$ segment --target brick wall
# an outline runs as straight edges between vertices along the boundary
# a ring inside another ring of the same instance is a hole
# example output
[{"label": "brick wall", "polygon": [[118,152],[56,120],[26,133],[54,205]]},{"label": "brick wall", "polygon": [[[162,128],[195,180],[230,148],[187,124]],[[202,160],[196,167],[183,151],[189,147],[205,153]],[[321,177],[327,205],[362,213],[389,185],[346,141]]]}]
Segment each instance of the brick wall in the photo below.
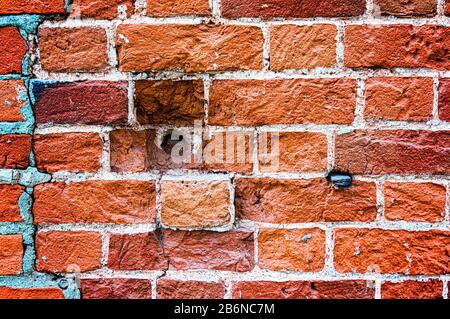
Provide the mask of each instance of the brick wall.
[{"label": "brick wall", "polygon": [[[450,2],[441,0],[326,0],[73,0],[0,0],[0,298],[447,298],[450,275],[450,19]],[[352,175],[351,187],[334,187],[326,177],[333,171]]]}]

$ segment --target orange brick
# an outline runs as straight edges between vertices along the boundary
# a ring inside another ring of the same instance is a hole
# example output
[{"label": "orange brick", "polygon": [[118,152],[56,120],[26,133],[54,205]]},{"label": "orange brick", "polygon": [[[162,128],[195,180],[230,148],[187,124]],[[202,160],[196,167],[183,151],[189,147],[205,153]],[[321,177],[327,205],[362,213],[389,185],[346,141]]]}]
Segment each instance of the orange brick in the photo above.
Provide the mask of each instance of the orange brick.
[{"label": "orange brick", "polygon": [[0,0],[0,15],[19,14],[65,14],[65,0],[29,0],[25,1],[21,0]]},{"label": "orange brick", "polygon": [[6,80],[4,81],[0,81],[0,122],[23,122],[25,117],[21,114],[21,110],[27,100],[27,91],[22,80]]},{"label": "orange brick", "polygon": [[23,220],[20,214],[19,200],[25,190],[25,188],[21,186],[17,185],[12,186],[8,185],[0,185],[0,222],[19,222]]},{"label": "orange brick", "polygon": [[443,285],[442,281],[435,280],[423,281],[417,281],[410,280],[402,282],[386,282],[382,283],[381,288],[381,295],[383,299],[442,299]]},{"label": "orange brick", "polygon": [[182,281],[176,280],[162,279],[157,281],[157,298],[160,299],[223,299],[225,294],[225,287],[223,283],[210,282],[190,281]]},{"label": "orange brick", "polygon": [[64,299],[63,293],[60,289],[56,288],[18,288],[4,287],[0,287],[0,299]]},{"label": "orange brick", "polygon": [[0,235],[0,276],[9,275],[17,275],[22,273],[22,260],[24,251],[23,247],[22,236],[20,235]]},{"label": "orange brick", "polygon": [[118,17],[118,13],[119,7],[125,8],[126,16],[129,17],[133,14],[134,10],[134,0],[74,0],[71,9],[71,17],[86,17],[98,19],[113,19]]},{"label": "orange brick", "polygon": [[164,17],[184,15],[194,15],[205,16],[211,13],[209,2],[209,0],[147,0],[147,16]]}]

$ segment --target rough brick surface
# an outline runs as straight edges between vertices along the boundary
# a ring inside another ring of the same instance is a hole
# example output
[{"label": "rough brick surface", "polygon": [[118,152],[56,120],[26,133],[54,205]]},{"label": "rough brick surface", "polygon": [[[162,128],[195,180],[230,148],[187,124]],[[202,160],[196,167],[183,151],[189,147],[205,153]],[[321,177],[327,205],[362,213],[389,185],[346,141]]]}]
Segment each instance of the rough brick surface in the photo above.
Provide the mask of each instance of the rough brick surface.
[{"label": "rough brick surface", "polygon": [[125,71],[143,71],[178,70],[189,73],[209,71],[253,70],[262,68],[262,47],[263,41],[261,29],[250,26],[237,26],[225,25],[219,26],[163,25],[121,25],[117,31],[117,39],[120,70]]},{"label": "rough brick surface", "polygon": [[381,297],[384,299],[442,299],[442,293],[443,285],[442,281],[435,280],[425,281],[414,281],[410,281],[398,282],[384,282],[381,286]]},{"label": "rough brick surface", "polygon": [[39,232],[36,239],[36,252],[38,260],[36,267],[38,271],[45,272],[68,273],[84,272],[94,270],[100,267],[100,261],[102,253],[102,240],[101,233],[80,231],[79,232],[59,231],[49,231],[47,232]]},{"label": "rough brick surface", "polygon": [[0,81],[0,122],[21,122],[25,119],[21,112],[22,108],[25,104],[27,100],[27,92],[23,81],[19,80],[7,80],[3,81]]},{"label": "rough brick surface", "polygon": [[409,68],[432,68],[442,70],[450,69],[450,54],[447,49],[450,41],[450,28],[442,26],[434,26],[426,25],[422,26],[400,25],[388,26],[373,25],[369,26],[347,26],[345,30],[345,65],[349,67],[388,68],[402,67]]},{"label": "rough brick surface", "polygon": [[0,299],[64,299],[64,296],[62,290],[54,287],[48,288],[22,288],[4,287],[0,287]]},{"label": "rough brick surface", "polygon": [[115,19],[118,15],[119,8],[122,7],[121,11],[125,12],[125,16],[129,17],[133,14],[134,10],[134,4],[133,0],[74,0],[71,9],[71,17],[86,17],[100,19]]},{"label": "rough brick surface", "polygon": [[11,275],[17,275],[22,273],[23,244],[21,235],[0,235],[0,276]]},{"label": "rough brick surface", "polygon": [[94,172],[100,170],[100,159],[103,148],[103,144],[99,134],[89,133],[67,133],[63,134],[34,135],[34,151],[36,162],[36,166],[40,169],[52,173],[59,171],[88,172]]},{"label": "rough brick surface", "polygon": [[18,29],[14,27],[0,27],[0,75],[5,74],[14,73],[18,74],[22,73],[22,60],[24,59],[27,48],[25,41],[22,37]]},{"label": "rough brick surface", "polygon": [[439,118],[444,121],[450,122],[450,79],[442,79],[440,83],[439,98]]},{"label": "rough brick surface", "polygon": [[261,179],[237,179],[236,184],[236,213],[239,218],[261,222],[278,223],[294,223],[328,221],[373,221],[376,216],[376,192],[374,183],[356,182],[348,189],[335,190],[326,180],[281,180],[265,178]]},{"label": "rough brick surface", "polygon": [[365,1],[363,0],[303,0],[256,0],[252,1],[242,0],[223,0],[222,5],[223,15],[228,18],[249,17],[274,18],[276,17],[293,18],[328,17],[334,17],[338,16],[345,17],[362,15],[365,10]]},{"label": "rough brick surface", "polygon": [[210,8],[209,0],[147,0],[147,16],[158,17],[183,16],[193,15],[204,16],[209,15],[211,11]]},{"label": "rough brick surface", "polygon": [[276,70],[323,67],[330,67],[336,64],[336,37],[337,31],[334,25],[295,26],[293,25],[284,25],[282,26],[275,26],[271,28],[270,35],[270,47],[271,69]]},{"label": "rough brick surface", "polygon": [[434,100],[433,79],[429,78],[371,78],[366,83],[366,101],[365,118],[374,121],[381,120],[404,121],[426,121],[432,119],[432,113]]},{"label": "rough brick surface", "polygon": [[85,82],[66,83],[48,82],[35,82],[33,89],[33,93],[36,99],[34,107],[36,120],[39,123],[70,124],[123,124],[127,122],[128,118],[128,107],[127,86],[127,82],[90,81]]},{"label": "rough brick surface", "polygon": [[418,16],[431,16],[436,14],[437,2],[436,0],[410,0],[406,1],[402,0],[374,0],[374,13],[377,14],[388,15],[392,15],[401,17]]},{"label": "rough brick surface", "polygon": [[[303,79],[299,80],[267,80],[213,81],[210,94],[209,125],[237,125],[250,126],[280,124],[300,124],[305,123],[328,124],[350,124],[353,120],[356,103],[356,81],[348,79]],[[311,100],[311,96],[316,97]]]},{"label": "rough brick surface", "polygon": [[115,278],[113,279],[85,279],[81,280],[81,293],[83,299],[150,299],[151,295],[151,285],[150,281],[142,279],[135,279]]},{"label": "rough brick surface", "polygon": [[35,223],[103,223],[130,224],[149,223],[153,222],[155,215],[155,187],[153,182],[137,181],[88,181],[68,184],[62,183],[50,183],[37,186],[35,192],[35,202],[33,206],[33,211],[35,215]]},{"label": "rough brick surface", "polygon": [[93,71],[102,69],[107,66],[107,58],[106,33],[103,29],[97,28],[45,28],[39,30],[40,43],[39,41],[40,58],[42,66],[46,71],[60,72]]},{"label": "rough brick surface", "polygon": [[293,281],[281,282],[259,281],[245,281],[234,283],[233,288],[233,298],[236,299],[350,299],[373,299],[375,295],[374,282],[346,280],[344,281],[314,281],[310,282],[306,281]]},{"label": "rough brick surface", "polygon": [[25,135],[0,135],[0,168],[11,169],[18,168],[22,169],[27,167],[29,163],[29,159],[31,148],[31,136]]},{"label": "rough brick surface", "polygon": [[335,164],[338,169],[356,174],[448,174],[450,171],[450,161],[448,161],[450,154],[450,131],[410,131],[406,130],[402,131],[398,130],[382,131],[369,130],[367,131],[357,131],[350,133],[337,136],[336,141],[336,145]]},{"label": "rough brick surface", "polygon": [[450,242],[450,232],[434,230],[428,231],[414,231],[371,229],[337,229],[335,233],[334,264],[337,271],[341,273],[355,272],[360,273],[384,273],[393,274],[398,273],[414,275],[434,275],[445,274],[449,272],[448,253]]},{"label": "rough brick surface", "polygon": [[223,299],[225,295],[225,287],[223,283],[210,282],[188,281],[183,281],[164,279],[162,279],[157,281],[157,298],[160,299]]},{"label": "rough brick surface", "polygon": [[25,190],[25,188],[21,186],[17,185],[12,186],[8,185],[0,185],[0,222],[19,222],[23,219],[20,214],[19,200]]},{"label": "rough brick surface", "polygon": [[65,14],[65,0],[29,0],[25,1],[19,0],[0,0],[0,14],[61,14]]},{"label": "rough brick surface", "polygon": [[400,220],[432,222],[442,221],[444,219],[446,200],[446,190],[445,186],[429,183],[386,183],[384,187],[385,201],[385,215],[388,220]]}]

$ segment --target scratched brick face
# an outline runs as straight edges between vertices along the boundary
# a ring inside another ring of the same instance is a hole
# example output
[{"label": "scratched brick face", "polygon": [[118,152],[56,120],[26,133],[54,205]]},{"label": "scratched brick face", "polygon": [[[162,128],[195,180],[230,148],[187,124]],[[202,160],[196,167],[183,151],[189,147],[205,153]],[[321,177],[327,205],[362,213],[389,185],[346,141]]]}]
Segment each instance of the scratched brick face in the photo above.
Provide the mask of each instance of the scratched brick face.
[{"label": "scratched brick face", "polygon": [[0,0],[0,299],[449,299],[450,247],[450,0]]}]

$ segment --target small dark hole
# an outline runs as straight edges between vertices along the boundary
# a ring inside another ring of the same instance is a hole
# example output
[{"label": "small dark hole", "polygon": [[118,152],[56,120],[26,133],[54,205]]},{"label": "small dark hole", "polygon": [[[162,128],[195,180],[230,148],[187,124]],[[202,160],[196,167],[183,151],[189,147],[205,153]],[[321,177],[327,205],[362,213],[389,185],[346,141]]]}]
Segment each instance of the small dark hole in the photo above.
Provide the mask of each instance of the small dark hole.
[{"label": "small dark hole", "polygon": [[351,174],[346,172],[332,171],[327,175],[326,179],[332,184],[335,189],[348,188],[352,186],[352,184],[353,178]]},{"label": "small dark hole", "polygon": [[169,131],[171,132],[166,133],[163,138],[161,144],[161,149],[167,154],[171,154],[173,147],[180,142],[183,141],[184,137],[182,135],[174,136],[173,135],[173,131]]}]

